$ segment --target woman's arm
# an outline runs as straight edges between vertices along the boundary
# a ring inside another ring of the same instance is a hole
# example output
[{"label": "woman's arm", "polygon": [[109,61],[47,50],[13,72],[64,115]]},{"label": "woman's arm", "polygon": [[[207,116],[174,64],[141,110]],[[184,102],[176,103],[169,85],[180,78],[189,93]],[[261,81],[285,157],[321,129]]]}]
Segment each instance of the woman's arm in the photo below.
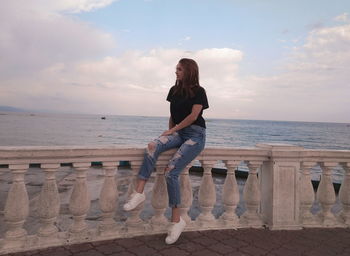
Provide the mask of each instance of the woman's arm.
[{"label": "woman's arm", "polygon": [[175,126],[174,122],[173,121],[171,115],[169,118],[169,130]]},{"label": "woman's arm", "polygon": [[[182,121],[178,124],[174,126],[167,131],[166,131],[162,134],[163,136],[172,134],[177,131],[182,129],[190,125],[195,121],[196,121],[203,107],[203,106],[199,104],[195,104],[192,108],[192,112]],[[170,125],[170,119],[169,121],[169,127]]]}]

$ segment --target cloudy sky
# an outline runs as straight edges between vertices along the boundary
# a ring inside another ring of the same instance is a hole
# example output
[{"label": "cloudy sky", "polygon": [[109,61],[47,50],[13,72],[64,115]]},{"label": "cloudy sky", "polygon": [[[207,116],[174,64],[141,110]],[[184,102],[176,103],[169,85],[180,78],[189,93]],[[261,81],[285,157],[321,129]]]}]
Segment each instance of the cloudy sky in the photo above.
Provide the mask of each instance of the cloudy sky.
[{"label": "cloudy sky", "polygon": [[80,113],[155,116],[169,116],[169,104],[165,99],[169,89],[175,82],[175,66],[181,57],[192,57],[199,63],[201,85],[206,89],[210,106],[204,113],[207,118],[217,118],[342,122],[350,122],[350,0],[296,0],[292,1],[270,0],[63,0],[12,0],[1,2],[0,15],[0,105],[10,106],[34,110],[70,113]]}]

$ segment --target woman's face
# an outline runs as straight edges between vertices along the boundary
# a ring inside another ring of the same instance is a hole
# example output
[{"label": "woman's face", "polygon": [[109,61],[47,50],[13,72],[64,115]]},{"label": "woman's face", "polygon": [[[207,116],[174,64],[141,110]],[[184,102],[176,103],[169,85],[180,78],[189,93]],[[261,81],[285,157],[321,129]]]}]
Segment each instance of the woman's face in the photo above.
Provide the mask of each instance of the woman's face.
[{"label": "woman's face", "polygon": [[181,64],[179,62],[176,67],[176,73],[175,71],[176,77],[176,79],[180,81],[184,78],[184,70]]}]

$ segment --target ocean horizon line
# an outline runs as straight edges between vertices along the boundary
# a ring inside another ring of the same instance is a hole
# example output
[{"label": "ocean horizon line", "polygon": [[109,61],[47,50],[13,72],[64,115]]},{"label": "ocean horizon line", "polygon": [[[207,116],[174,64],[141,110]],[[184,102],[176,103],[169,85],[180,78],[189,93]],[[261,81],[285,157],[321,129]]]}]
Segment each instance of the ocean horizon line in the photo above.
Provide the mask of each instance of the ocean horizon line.
[{"label": "ocean horizon line", "polygon": [[[89,113],[69,112],[60,111],[42,110],[31,110],[8,106],[0,106],[0,115],[9,114],[18,114],[22,113],[31,115],[40,114],[65,115],[75,116],[80,115],[92,116],[105,117],[129,117],[152,118],[167,118],[170,116],[152,115],[145,115],[123,114],[108,114],[104,113],[96,114]],[[308,123],[321,123],[325,124],[329,123],[334,124],[339,124],[350,125],[350,121],[348,122],[323,121],[289,120],[284,120],[262,119],[235,118],[211,117],[205,117],[206,121],[209,122],[212,120],[221,120],[244,121],[251,121],[274,122],[283,122],[283,123],[287,122]],[[13,109],[8,111],[2,107],[7,107]]]}]

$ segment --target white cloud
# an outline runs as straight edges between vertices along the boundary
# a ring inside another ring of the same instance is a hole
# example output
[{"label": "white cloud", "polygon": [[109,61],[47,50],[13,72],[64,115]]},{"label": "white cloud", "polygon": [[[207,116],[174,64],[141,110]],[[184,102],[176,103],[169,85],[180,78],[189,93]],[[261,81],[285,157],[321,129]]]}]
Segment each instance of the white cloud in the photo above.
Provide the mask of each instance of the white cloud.
[{"label": "white cloud", "polygon": [[[105,112],[119,114],[168,115],[169,109],[165,98],[169,89],[175,83],[175,67],[179,59],[185,57],[193,58],[199,63],[201,84],[205,87],[210,98],[210,105],[216,110],[224,107],[223,103],[227,104],[226,111],[231,107],[233,98],[235,101],[234,105],[236,109],[239,102],[248,100],[253,93],[241,86],[237,76],[238,67],[243,55],[240,51],[226,48],[220,49],[205,49],[191,53],[180,49],[154,49],[147,52],[131,51],[115,57],[106,57],[98,61],[82,61],[78,63],[57,63],[43,70],[33,79],[26,80],[27,87],[23,86],[19,79],[15,79],[2,90],[7,96],[6,102],[12,102],[19,106],[33,108],[33,104],[37,104],[35,108],[58,109],[66,111],[78,110],[77,104],[86,112],[91,113]],[[45,101],[36,101],[40,94],[40,98],[53,100],[56,104],[50,104]],[[217,116],[224,117],[224,113]],[[61,100],[62,104],[57,104]]]},{"label": "white cloud", "polygon": [[[22,75],[27,76],[57,62],[68,62],[82,59],[87,57],[92,58],[106,53],[115,46],[115,42],[111,36],[98,30],[93,27],[74,18],[56,13],[43,12],[33,7],[40,1],[9,1],[0,9],[0,77],[5,78],[9,78]],[[48,5],[54,2],[60,2],[62,6],[65,1],[48,1]],[[76,1],[81,4],[89,2],[87,1]],[[56,9],[64,9],[57,7]]]},{"label": "white cloud", "polygon": [[189,36],[187,36],[179,40],[178,45],[181,46],[183,45],[183,42],[190,41],[191,39],[191,37]]},{"label": "white cloud", "polygon": [[76,13],[83,12],[87,12],[91,11],[95,9],[103,8],[118,0],[73,0],[75,1],[69,0],[33,0],[29,1],[25,0],[12,0],[6,2],[3,6],[10,6],[17,9],[23,9],[33,10],[44,13],[51,12],[55,13],[60,12]]},{"label": "white cloud", "polygon": [[334,18],[335,21],[344,22],[348,22],[349,20],[348,13],[344,13],[340,15],[339,15]]},{"label": "white cloud", "polygon": [[249,112],[259,113],[267,119],[293,120],[327,121],[350,122],[350,117],[347,113],[350,91],[349,81],[350,65],[350,24],[345,25],[316,29],[310,32],[304,45],[295,49],[290,59],[286,64],[284,70],[281,74],[270,77],[266,77],[254,78],[248,82],[252,87],[258,97],[254,100],[254,104],[261,107],[253,109]]}]

